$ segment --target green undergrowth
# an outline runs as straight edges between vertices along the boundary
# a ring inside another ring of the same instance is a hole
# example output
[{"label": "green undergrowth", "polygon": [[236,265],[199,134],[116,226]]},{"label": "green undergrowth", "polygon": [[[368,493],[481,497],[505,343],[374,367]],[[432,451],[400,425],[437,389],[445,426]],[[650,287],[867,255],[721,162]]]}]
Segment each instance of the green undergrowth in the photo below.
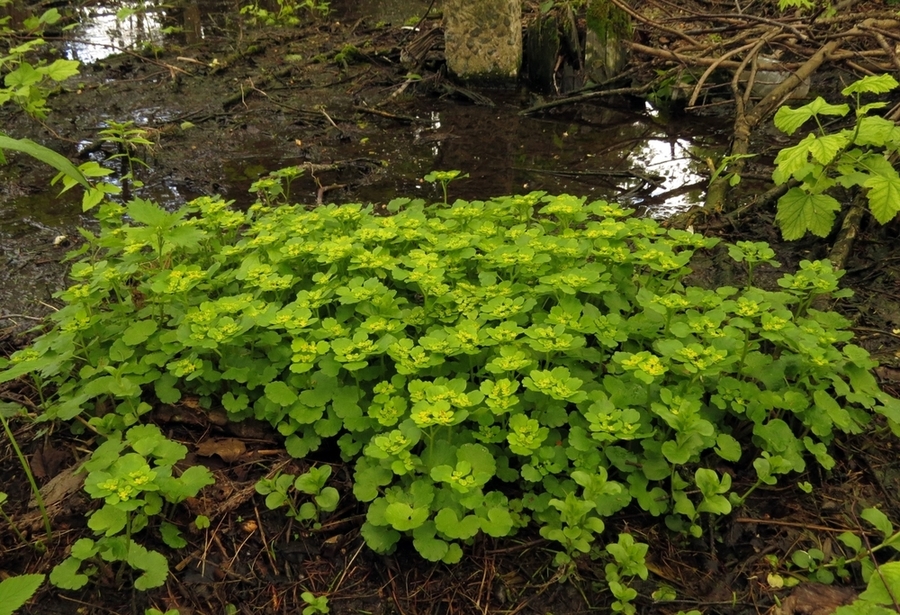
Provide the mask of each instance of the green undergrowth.
[{"label": "green undergrowth", "polygon": [[[42,421],[70,421],[74,429],[90,429],[106,439],[88,464],[87,492],[104,503],[90,519],[99,540],[80,541],[67,572],[87,576],[113,561],[144,564],[142,588],[164,582],[134,537],[141,531],[161,531],[171,545],[181,544],[172,507],[212,480],[206,471],[172,472],[185,452],[142,423],[153,405],[196,396],[204,408],[224,407],[232,421],[259,418],[278,430],[289,453],[300,460],[331,441],[354,472],[353,496],[367,512],[361,533],[372,550],[388,554],[406,537],[426,560],[454,563],[478,536],[507,537],[532,524],[555,546],[563,578],[583,553],[602,561],[617,611],[633,612],[630,578],[647,576],[646,545],[605,529],[608,519],[629,506],[659,518],[671,531],[696,536],[758,487],[789,481],[811,463],[832,468],[829,445],[839,433],[859,433],[880,414],[895,431],[900,421],[900,402],[879,391],[867,352],[852,342],[847,319],[823,308],[828,298],[846,296],[829,261],[804,262],[769,291],[753,285],[756,267],[777,265],[767,245],[747,242],[728,246],[727,253],[749,270],[745,287],[702,288],[687,282],[692,255],[718,242],[683,230],[668,230],[607,202],[536,193],[438,206],[403,198],[392,201],[385,216],[359,204],[317,207],[255,205],[243,214],[217,198],[201,198],[172,213],[143,200],[100,207],[101,233],[83,232],[86,242],[71,269],[72,285],[58,296],[65,305],[51,316],[53,327],[1,365],[0,382],[28,375],[41,393]],[[326,486],[331,472],[313,467],[306,475],[269,478],[258,487],[270,508],[282,507],[299,522],[313,525],[350,495]],[[745,477],[736,491],[732,475]]]}]

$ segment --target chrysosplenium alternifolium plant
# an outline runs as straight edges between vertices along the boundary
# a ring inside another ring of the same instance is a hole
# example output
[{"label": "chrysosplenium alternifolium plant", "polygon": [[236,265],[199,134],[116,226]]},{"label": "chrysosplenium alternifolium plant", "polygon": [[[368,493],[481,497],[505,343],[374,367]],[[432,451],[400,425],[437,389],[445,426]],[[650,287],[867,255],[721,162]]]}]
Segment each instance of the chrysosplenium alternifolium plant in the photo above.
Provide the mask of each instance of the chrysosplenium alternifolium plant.
[{"label": "chrysosplenium alternifolium plant", "polygon": [[[877,412],[900,425],[899,403],[878,390],[868,353],[851,343],[845,318],[812,308],[814,298],[837,293],[839,275],[827,261],[807,262],[780,280],[777,292],[754,287],[705,289],[687,284],[691,255],[717,241],[659,225],[608,203],[536,193],[438,206],[397,198],[383,217],[360,205],[255,207],[243,214],[219,200],[205,197],[172,214],[142,200],[102,207],[100,236],[90,235],[52,330],[12,357],[1,380],[30,373],[46,394],[46,419],[71,419],[106,399],[115,412],[87,418],[94,429],[110,434],[140,420],[151,398],[173,404],[183,395],[199,396],[206,408],[222,404],[234,421],[250,417],[267,421],[283,435],[288,452],[300,459],[331,438],[354,469],[354,495],[367,509],[362,535],[374,551],[390,552],[405,534],[429,561],[457,562],[462,544],[482,534],[502,538],[533,522],[560,550],[560,565],[591,549],[607,518],[631,504],[665,520],[670,528],[699,536],[701,514],[726,514],[745,494],[734,494],[728,464],[755,469],[757,486],[805,469],[810,458],[830,469],[828,445],[838,432],[859,433]],[[620,581],[647,574],[642,562],[647,547],[622,536],[608,551],[608,571],[624,611],[631,595]],[[742,243],[728,252],[751,267],[773,262],[765,244]]]}]

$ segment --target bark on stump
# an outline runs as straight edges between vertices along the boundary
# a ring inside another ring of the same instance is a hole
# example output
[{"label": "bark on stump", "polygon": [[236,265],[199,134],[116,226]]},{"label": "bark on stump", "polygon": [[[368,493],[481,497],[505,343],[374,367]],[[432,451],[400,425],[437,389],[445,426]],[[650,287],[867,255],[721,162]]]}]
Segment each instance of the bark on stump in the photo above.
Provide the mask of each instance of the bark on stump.
[{"label": "bark on stump", "polygon": [[585,66],[590,79],[598,83],[607,82],[620,74],[628,63],[629,50],[624,41],[631,37],[632,29],[630,18],[625,12],[616,6],[609,0],[590,0],[587,11],[587,31],[585,43]]},{"label": "bark on stump", "polygon": [[521,0],[444,0],[445,54],[449,70],[466,82],[508,82],[517,78],[522,58]]}]

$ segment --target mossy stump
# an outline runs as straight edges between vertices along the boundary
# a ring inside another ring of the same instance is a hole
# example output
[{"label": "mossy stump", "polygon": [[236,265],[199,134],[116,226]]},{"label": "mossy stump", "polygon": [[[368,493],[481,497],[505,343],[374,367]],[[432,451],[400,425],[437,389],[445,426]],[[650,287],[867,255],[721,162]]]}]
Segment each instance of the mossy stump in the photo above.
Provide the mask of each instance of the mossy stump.
[{"label": "mossy stump", "polygon": [[522,55],[521,12],[521,0],[444,0],[445,54],[449,70],[464,81],[494,84],[512,83],[518,76]]}]

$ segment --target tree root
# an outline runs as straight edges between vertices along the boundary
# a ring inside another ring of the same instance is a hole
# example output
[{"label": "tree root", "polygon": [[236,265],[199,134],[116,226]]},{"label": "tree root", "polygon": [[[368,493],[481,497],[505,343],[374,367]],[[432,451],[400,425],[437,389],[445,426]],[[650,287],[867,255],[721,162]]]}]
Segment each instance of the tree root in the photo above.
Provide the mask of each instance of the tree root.
[{"label": "tree root", "polygon": [[829,258],[834,265],[836,269],[845,269],[850,254],[859,231],[859,227],[866,209],[857,202],[864,197],[860,196],[856,200],[853,205],[844,217],[838,236],[829,254]]}]

